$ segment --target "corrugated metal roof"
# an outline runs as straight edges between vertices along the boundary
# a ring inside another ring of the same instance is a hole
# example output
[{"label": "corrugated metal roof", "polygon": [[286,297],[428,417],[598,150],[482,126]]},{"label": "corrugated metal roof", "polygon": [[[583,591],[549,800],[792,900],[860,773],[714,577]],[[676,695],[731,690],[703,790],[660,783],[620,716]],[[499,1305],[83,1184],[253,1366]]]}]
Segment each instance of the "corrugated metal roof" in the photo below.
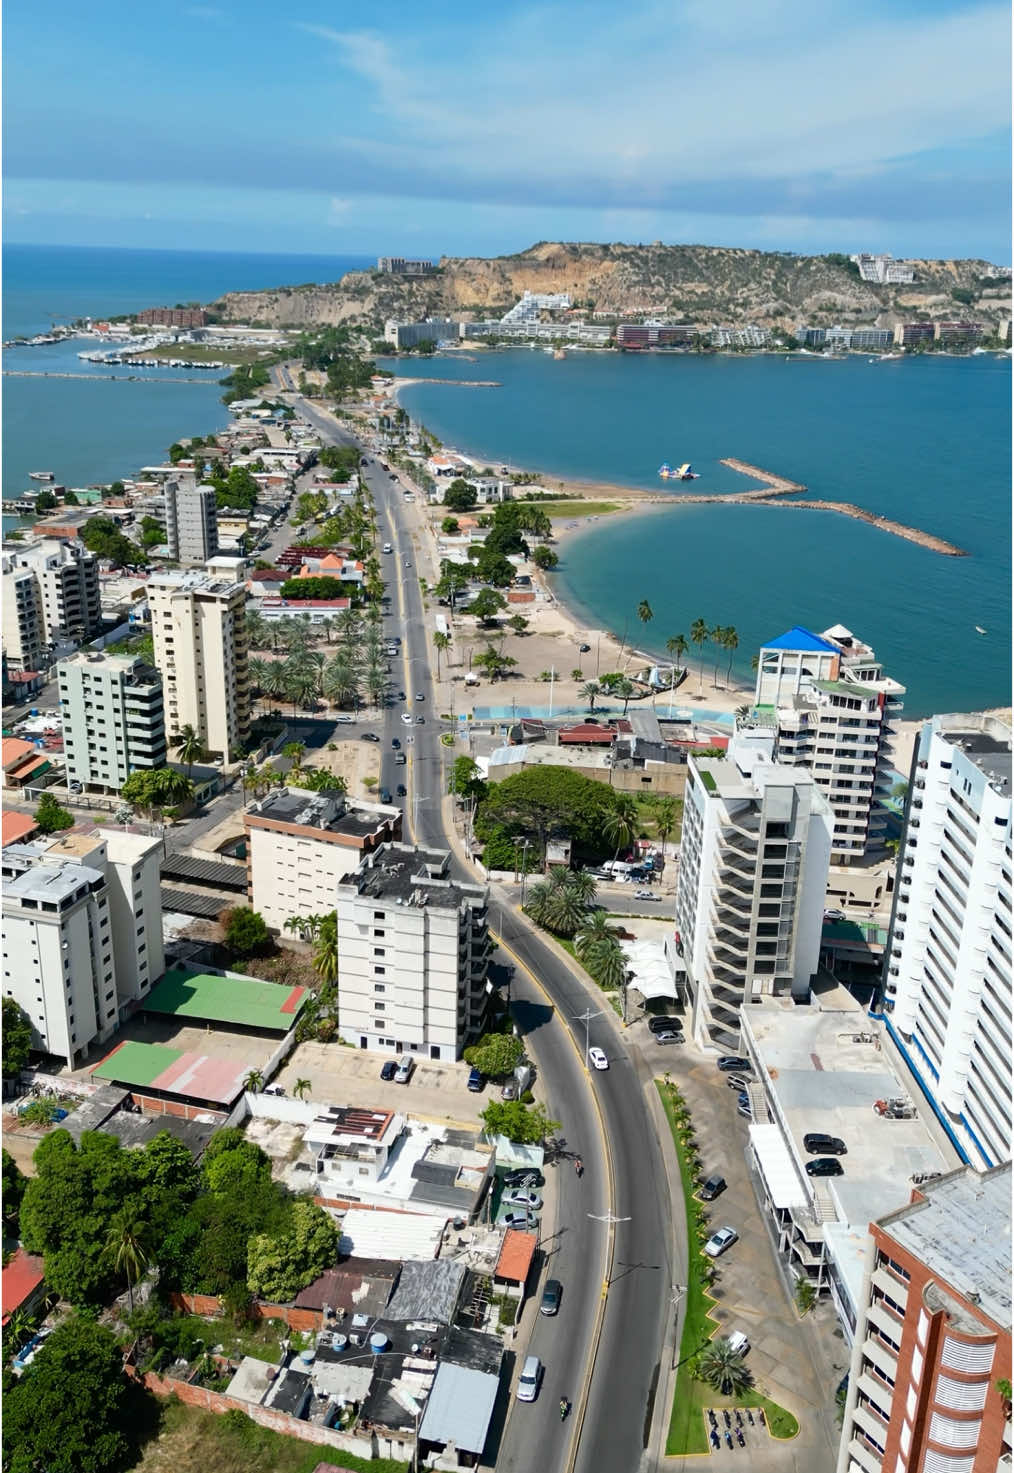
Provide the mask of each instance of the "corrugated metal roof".
[{"label": "corrugated metal roof", "polygon": [[341,1222],[341,1252],[343,1256],[370,1257],[396,1261],[435,1257],[440,1245],[443,1229],[449,1213],[440,1215],[409,1212],[373,1211],[365,1209],[349,1209]]},{"label": "corrugated metal roof", "polygon": [[419,1433],[421,1440],[455,1444],[456,1448],[477,1454],[482,1453],[499,1386],[499,1377],[441,1361],[428,1398]]}]

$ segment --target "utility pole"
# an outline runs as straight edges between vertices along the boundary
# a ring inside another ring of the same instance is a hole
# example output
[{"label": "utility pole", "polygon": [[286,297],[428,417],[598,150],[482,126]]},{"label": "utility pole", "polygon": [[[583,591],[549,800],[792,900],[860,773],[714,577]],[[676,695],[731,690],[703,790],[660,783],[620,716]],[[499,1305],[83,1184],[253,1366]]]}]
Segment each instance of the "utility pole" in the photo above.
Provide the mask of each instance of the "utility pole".
[{"label": "utility pole", "polygon": [[584,1065],[587,1072],[589,1065],[588,1060],[590,1040],[590,1021],[594,1018],[602,1016],[601,1010],[594,1012],[589,1008],[585,1013],[574,1018],[573,1021],[583,1021],[585,1025],[586,1039]]},{"label": "utility pole", "polygon": [[676,1368],[678,1362],[679,1350],[678,1325],[680,1304],[687,1291],[687,1285],[675,1285],[671,1300],[673,1311],[673,1338],[672,1369]]},{"label": "utility pole", "polygon": [[530,840],[526,839],[521,843],[522,855],[521,884],[520,899],[521,908],[524,908],[526,897],[527,861],[527,853],[530,846]]},{"label": "utility pole", "polygon": [[550,690],[549,719],[551,720],[553,716],[554,693],[555,675],[555,667],[551,667],[550,672]]}]

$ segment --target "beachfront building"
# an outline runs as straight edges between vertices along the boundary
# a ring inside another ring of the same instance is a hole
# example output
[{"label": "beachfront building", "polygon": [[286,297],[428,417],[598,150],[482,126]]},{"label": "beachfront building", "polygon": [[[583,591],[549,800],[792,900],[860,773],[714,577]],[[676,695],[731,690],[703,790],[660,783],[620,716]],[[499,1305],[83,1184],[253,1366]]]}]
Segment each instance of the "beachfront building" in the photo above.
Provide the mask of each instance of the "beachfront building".
[{"label": "beachfront building", "polygon": [[895,326],[895,345],[907,347],[919,345],[933,340],[935,336],[935,324],[931,321],[919,321],[921,322],[900,323]]},{"label": "beachfront building", "polygon": [[170,746],[185,724],[193,727],[206,750],[230,763],[240,757],[250,725],[250,693],[248,669],[248,640],[245,625],[246,592],[242,583],[215,579],[205,572],[174,572],[153,575],[147,584],[156,663],[164,680],[167,730]]},{"label": "beachfront building", "polygon": [[337,885],[360,856],[386,842],[401,839],[402,812],[400,808],[347,798],[343,794],[287,788],[274,790],[244,813],[250,903],[271,928],[281,932],[288,919],[324,914],[333,909]]},{"label": "beachfront building", "polygon": [[707,337],[710,346],[718,348],[741,347],[764,347],[770,344],[772,337],[770,328],[751,325],[744,326],[713,326],[708,330]]},{"label": "beachfront building", "polygon": [[403,323],[393,320],[386,321],[384,335],[386,340],[398,350],[412,348],[424,342],[435,344],[442,342],[456,341],[460,338],[461,322],[456,320],[431,318],[420,322]]},{"label": "beachfront building", "polygon": [[9,555],[12,568],[31,571],[37,581],[41,606],[44,638],[47,644],[80,643],[92,635],[101,623],[101,611],[98,560],[75,538],[68,540],[45,539],[34,545],[16,550]]},{"label": "beachfront building", "polygon": [[3,603],[3,648],[8,668],[12,672],[32,672],[40,670],[47,661],[47,644],[39,583],[33,570],[16,566],[13,558],[5,555],[3,559],[2,591]]},{"label": "beachfront building", "polygon": [[887,799],[894,781],[891,745],[906,688],[885,675],[871,648],[839,624],[818,635],[798,626],[764,645],[760,650],[752,725],[770,725],[776,736],[774,754],[777,763],[807,769],[826,796],[834,812],[832,864],[847,865],[886,855]]},{"label": "beachfront building", "polygon": [[905,261],[895,260],[890,253],[858,253],[850,255],[849,260],[857,266],[862,280],[874,284],[908,284],[914,282],[914,268]]},{"label": "beachfront building", "polygon": [[384,274],[419,276],[430,274],[436,269],[431,261],[393,257],[379,257],[377,263],[377,271]]},{"label": "beachfront building", "polygon": [[1012,1467],[1014,1444],[1011,1429],[1011,1250],[1010,1227],[1011,1169],[1009,1164],[982,1174],[966,1167],[921,1186],[910,1203],[872,1222],[865,1266],[861,1320],[854,1341],[836,1473],[992,1473]]},{"label": "beachfront building", "polygon": [[642,323],[621,323],[614,329],[617,346],[626,350],[642,350],[656,348],[683,348],[692,346],[705,330],[695,324],[672,324],[648,320]]},{"label": "beachfront building", "polygon": [[169,479],[165,485],[165,518],[167,542],[171,560],[187,564],[204,564],[217,553],[219,540],[216,491],[211,485],[197,485],[193,478]]},{"label": "beachfront building", "polygon": [[1012,886],[1011,779],[1011,728],[993,717],[977,714],[935,716],[923,726],[913,757],[907,815],[884,984],[884,1007],[888,1028],[963,1157],[980,1169],[1011,1159],[1012,977],[1011,934]]},{"label": "beachfront building", "polygon": [[772,761],[774,734],[754,731],[735,735],[723,760],[690,756],[685,796],[675,917],[693,1012],[693,1030],[700,1044],[735,1053],[739,1042],[741,1006],[765,995],[805,998],[818,965],[823,910],[831,844],[831,812],[811,774]]},{"label": "beachfront building", "polygon": [[526,289],[521,298],[501,319],[505,323],[536,322],[543,311],[567,311],[571,305],[570,296],[564,293],[534,293]]},{"label": "beachfront building", "polygon": [[509,319],[467,322],[462,324],[462,333],[465,338],[540,342],[546,343],[569,342],[591,346],[606,346],[613,337],[612,327],[576,321],[541,322],[536,318]]},{"label": "beachfront building", "polygon": [[102,829],[91,834],[73,831],[53,840],[8,845],[3,852],[3,991],[21,1005],[32,1025],[34,1047],[61,1058],[73,1067],[93,1043],[104,1041],[117,1029],[121,1010],[141,998],[164,973],[159,880],[160,840]]},{"label": "beachfront building", "polygon": [[459,1059],[463,1048],[479,1035],[486,1010],[486,986],[490,949],[487,924],[488,888],[450,879],[448,852],[390,842],[363,854],[359,867],[343,877],[337,887],[337,930],[341,972],[339,995],[339,1029],[342,1037],[355,1047],[448,1060]]},{"label": "beachfront building", "polygon": [[132,771],[163,767],[167,758],[162,678],[158,670],[136,657],[88,651],[59,662],[57,669],[63,726],[66,773],[68,780],[86,787],[118,792]]}]

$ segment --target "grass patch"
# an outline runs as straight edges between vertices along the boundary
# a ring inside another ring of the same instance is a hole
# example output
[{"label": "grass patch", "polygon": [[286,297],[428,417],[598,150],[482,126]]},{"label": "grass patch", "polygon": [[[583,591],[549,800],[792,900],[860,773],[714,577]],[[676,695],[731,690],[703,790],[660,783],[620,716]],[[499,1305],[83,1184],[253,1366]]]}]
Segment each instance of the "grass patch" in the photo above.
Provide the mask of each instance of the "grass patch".
[{"label": "grass patch", "polygon": [[[621,509],[621,503],[609,501],[575,499],[543,504],[541,509],[545,510],[552,519],[573,518],[584,516],[594,516],[610,514]],[[531,506],[539,506],[541,503],[530,503]]]},{"label": "grass patch", "polygon": [[352,1473],[405,1473],[408,1464],[388,1459],[369,1460],[283,1435],[255,1423],[241,1413],[233,1410],[221,1416],[179,1403],[164,1404],[158,1439],[147,1445],[134,1473],[206,1473],[210,1468],[216,1473],[311,1473],[318,1464],[335,1458]]},{"label": "grass patch", "polygon": [[772,1437],[781,1440],[791,1439],[799,1434],[799,1422],[792,1413],[754,1389],[745,1393],[734,1401],[734,1405],[741,1407],[763,1408],[768,1429]]}]

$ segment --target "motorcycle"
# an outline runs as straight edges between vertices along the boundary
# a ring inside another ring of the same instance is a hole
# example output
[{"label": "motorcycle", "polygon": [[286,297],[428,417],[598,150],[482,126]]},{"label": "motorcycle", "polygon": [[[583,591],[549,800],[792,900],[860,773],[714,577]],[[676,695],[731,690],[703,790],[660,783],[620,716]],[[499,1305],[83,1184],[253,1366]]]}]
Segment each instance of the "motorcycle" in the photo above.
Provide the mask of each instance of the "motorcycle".
[{"label": "motorcycle", "polygon": [[559,1406],[561,1421],[564,1421],[569,1413],[570,1409],[570,1402],[565,1398],[561,1398]]},{"label": "motorcycle", "polygon": [[583,1166],[583,1161],[580,1157],[576,1157],[574,1164],[576,1173],[579,1179],[583,1176],[584,1167]]},{"label": "motorcycle", "polygon": [[745,1441],[742,1430],[738,1428],[736,1430],[736,1438],[740,1447],[745,1447]]}]

